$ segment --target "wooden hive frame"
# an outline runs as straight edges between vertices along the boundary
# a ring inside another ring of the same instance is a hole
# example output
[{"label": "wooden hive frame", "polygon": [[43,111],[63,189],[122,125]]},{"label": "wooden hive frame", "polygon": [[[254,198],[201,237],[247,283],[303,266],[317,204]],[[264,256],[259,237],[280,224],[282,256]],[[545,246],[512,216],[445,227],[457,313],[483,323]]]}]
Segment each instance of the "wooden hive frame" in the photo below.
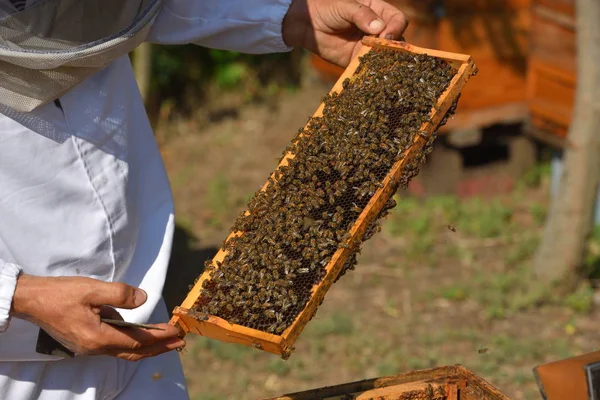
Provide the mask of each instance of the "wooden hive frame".
[{"label": "wooden hive frame", "polygon": [[[434,394],[441,387],[446,395],[446,400],[511,400],[489,383],[462,366],[457,364],[453,365],[409,372],[403,374],[359,381],[304,391],[271,398],[264,400],[339,400],[351,398],[358,400],[374,399],[389,400],[397,400],[400,396],[412,394],[414,399],[428,399],[432,396],[416,396],[415,392],[427,393],[433,391]],[[433,396],[435,400],[440,398]]]},{"label": "wooden hive frame", "polygon": [[[293,350],[293,345],[308,322],[315,314],[326,293],[338,276],[344,264],[352,253],[353,248],[338,248],[326,268],[325,278],[313,287],[311,298],[292,324],[280,336],[239,325],[233,324],[219,317],[195,313],[193,308],[202,291],[202,285],[205,280],[210,279],[210,272],[206,271],[201,275],[181,305],[175,308],[170,323],[179,327],[183,335],[191,333],[215,339],[224,342],[245,344],[287,358]],[[422,124],[421,131],[426,132],[426,136],[430,137],[460,93],[469,78],[476,73],[476,66],[470,56],[439,51],[417,47],[406,43],[386,40],[366,36],[362,42],[362,47],[329,93],[343,91],[342,83],[345,79],[353,75],[359,64],[359,58],[374,48],[390,49],[417,54],[425,54],[445,60],[457,71],[445,92],[441,95],[432,111],[431,120]],[[351,238],[349,243],[356,243],[355,238],[362,238],[366,229],[378,216],[386,202],[395,192],[404,167],[427,143],[428,139],[417,134],[413,144],[405,153],[405,157],[395,163],[383,181],[383,186],[376,191],[365,208],[349,231]],[[222,247],[213,259],[213,266],[217,261],[222,262],[226,255],[226,251]],[[285,166],[294,155],[287,154],[282,159],[278,167]],[[324,108],[323,102],[312,117],[320,117]],[[239,233],[231,233],[228,239]],[[261,189],[266,189],[268,182]]]}]

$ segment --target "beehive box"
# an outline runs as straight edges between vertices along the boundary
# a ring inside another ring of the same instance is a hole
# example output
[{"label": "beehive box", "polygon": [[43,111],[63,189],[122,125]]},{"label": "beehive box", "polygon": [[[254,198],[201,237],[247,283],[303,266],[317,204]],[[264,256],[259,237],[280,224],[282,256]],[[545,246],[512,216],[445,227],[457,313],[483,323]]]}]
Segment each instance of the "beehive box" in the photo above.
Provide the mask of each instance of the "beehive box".
[{"label": "beehive box", "polygon": [[237,220],[222,247],[199,278],[180,307],[175,308],[171,323],[179,326],[183,334],[192,333],[223,341],[247,345],[288,358],[293,350],[293,345],[307,323],[314,315],[331,285],[349,269],[353,268],[361,244],[376,232],[378,219],[394,206],[392,197],[398,187],[407,185],[433,144],[436,129],[453,113],[461,91],[467,81],[477,70],[470,56],[423,49],[409,44],[367,37],[363,41],[363,46],[313,116],[285,152],[278,167]]},{"label": "beehive box", "polygon": [[575,95],[577,59],[575,25],[575,5],[574,0],[533,0],[532,11],[531,34],[530,40],[531,52],[528,75],[528,88],[529,106],[533,131],[539,139],[555,147],[562,147],[571,121]]},{"label": "beehive box", "polygon": [[528,118],[527,101],[527,65],[529,54],[528,43],[531,13],[530,8],[531,0],[444,0],[445,14],[440,20],[437,30],[438,38],[437,47],[450,51],[469,54],[476,60],[482,74],[478,76],[479,85],[469,85],[461,97],[461,113],[445,129],[460,129],[483,128],[494,124],[519,123]]},{"label": "beehive box", "polygon": [[271,398],[264,400],[365,400],[370,399],[389,400],[509,400],[509,398],[487,382],[460,365],[453,365],[424,370],[414,371],[399,375],[365,380],[289,394],[283,396]]}]

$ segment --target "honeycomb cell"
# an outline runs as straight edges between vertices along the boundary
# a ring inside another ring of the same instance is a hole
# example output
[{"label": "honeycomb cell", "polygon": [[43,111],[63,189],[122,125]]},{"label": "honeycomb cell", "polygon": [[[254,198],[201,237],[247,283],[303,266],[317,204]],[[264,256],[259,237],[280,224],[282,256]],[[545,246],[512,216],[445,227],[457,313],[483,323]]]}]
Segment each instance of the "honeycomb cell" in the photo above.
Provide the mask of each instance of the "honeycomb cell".
[{"label": "honeycomb cell", "polygon": [[[210,279],[204,282],[195,309],[224,319],[230,322],[279,335],[294,322],[311,297],[314,286],[322,281],[327,272],[326,268],[338,248],[351,248],[352,252],[335,281],[355,267],[361,244],[381,230],[380,222],[396,204],[393,199],[389,199],[375,221],[370,224],[361,238],[350,238],[349,232],[396,162],[402,159],[417,137],[423,124],[428,122],[439,97],[445,91],[456,72],[445,61],[428,56],[380,49],[374,49],[362,57],[354,75],[343,83],[344,90],[324,97],[323,116],[310,119],[306,128],[301,130],[285,151],[293,156],[286,165],[278,168],[265,190],[256,193],[248,204],[248,213],[241,213],[233,225],[232,232],[244,232],[223,243],[226,256],[220,265],[208,265]],[[418,172],[419,164],[424,161],[433,143],[433,136],[424,148],[407,162],[397,186],[404,188]],[[456,102],[447,114],[453,114]],[[349,239],[356,241],[354,247]]]}]

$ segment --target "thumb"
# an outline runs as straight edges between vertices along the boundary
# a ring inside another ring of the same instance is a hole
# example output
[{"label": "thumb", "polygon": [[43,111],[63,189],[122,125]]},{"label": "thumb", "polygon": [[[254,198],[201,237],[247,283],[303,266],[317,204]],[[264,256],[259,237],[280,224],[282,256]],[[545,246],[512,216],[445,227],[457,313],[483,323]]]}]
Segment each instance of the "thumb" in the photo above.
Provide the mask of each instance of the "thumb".
[{"label": "thumb", "polygon": [[341,17],[348,22],[357,26],[363,32],[374,35],[381,33],[385,27],[385,23],[371,8],[355,1],[342,3],[345,4],[340,11]]},{"label": "thumb", "polygon": [[138,307],[145,303],[147,299],[147,293],[141,289],[136,288],[126,284],[117,282],[99,282],[87,298],[89,304],[96,307],[107,305],[118,308],[129,309],[133,309]]}]

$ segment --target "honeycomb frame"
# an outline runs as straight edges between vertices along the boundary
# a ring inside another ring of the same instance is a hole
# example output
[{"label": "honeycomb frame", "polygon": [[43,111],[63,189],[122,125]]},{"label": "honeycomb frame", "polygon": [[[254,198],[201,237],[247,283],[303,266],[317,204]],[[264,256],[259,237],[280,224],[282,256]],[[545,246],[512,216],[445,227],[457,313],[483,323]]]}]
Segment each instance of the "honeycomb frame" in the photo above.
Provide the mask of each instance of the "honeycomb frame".
[{"label": "honeycomb frame", "polygon": [[[325,268],[326,274],[322,281],[313,287],[311,298],[292,324],[280,335],[273,334],[231,323],[219,317],[196,312],[192,309],[201,294],[203,282],[210,278],[210,273],[207,269],[198,279],[180,306],[175,308],[170,323],[179,327],[183,336],[192,333],[229,343],[238,343],[281,356],[286,360],[293,351],[293,346],[306,325],[313,317],[330,287],[336,280],[346,262],[360,242],[368,226],[375,221],[386,203],[395,193],[404,168],[425,146],[452,105],[458,98],[465,84],[477,71],[471,56],[422,48],[406,43],[365,36],[362,41],[362,46],[329,93],[339,92],[343,91],[343,81],[354,74],[360,62],[360,58],[374,48],[381,48],[417,54],[423,54],[445,60],[457,71],[446,90],[439,98],[432,110],[430,121],[424,122],[420,129],[423,135],[416,135],[412,144],[405,153],[404,157],[395,163],[382,182],[383,186],[377,190],[354,224],[349,230],[351,246],[338,249]],[[226,255],[226,250],[220,249],[212,261],[213,265],[222,262]],[[287,165],[288,161],[294,155],[286,154],[270,177],[274,179],[275,171],[281,167]],[[321,117],[325,105],[322,103],[312,117]],[[241,233],[231,233],[228,239]],[[265,190],[269,181],[260,189]]]},{"label": "honeycomb frame", "polygon": [[402,400],[406,399],[417,400],[510,400],[508,397],[488,382],[459,364],[412,371],[393,376],[388,376],[352,382],[292,393],[262,400],[342,400],[347,399],[364,400],[368,399],[389,400]]}]

